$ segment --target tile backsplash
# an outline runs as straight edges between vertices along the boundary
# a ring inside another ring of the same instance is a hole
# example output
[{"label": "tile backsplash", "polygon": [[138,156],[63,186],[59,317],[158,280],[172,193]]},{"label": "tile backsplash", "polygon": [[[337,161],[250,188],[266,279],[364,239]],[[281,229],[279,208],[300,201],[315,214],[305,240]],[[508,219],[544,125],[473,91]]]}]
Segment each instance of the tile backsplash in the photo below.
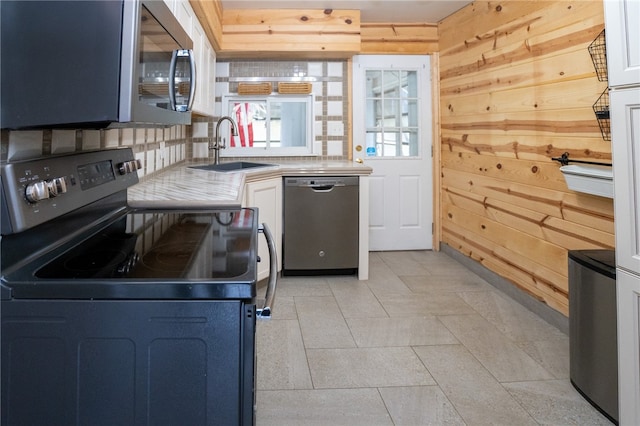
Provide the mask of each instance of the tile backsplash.
[{"label": "tile backsplash", "polygon": [[147,176],[186,159],[186,147],[191,138],[190,134],[192,126],[178,125],[170,127],[148,127],[140,126],[103,130],[91,130],[81,129],[71,130],[49,129],[16,131],[2,130],[0,138],[0,161],[8,162],[90,150],[126,147],[131,147],[137,159],[142,160],[143,168],[139,173],[140,177]]},{"label": "tile backsplash", "polygon": [[221,111],[222,97],[229,94],[236,95],[240,81],[262,82],[272,82],[275,88],[278,81],[291,81],[302,78],[311,81],[314,98],[314,140],[316,156],[298,158],[303,161],[329,160],[341,160],[349,157],[348,131],[349,127],[348,112],[348,62],[344,60],[328,61],[276,61],[254,60],[230,60],[217,62],[215,93],[216,104],[215,117],[210,118],[194,117],[193,143],[188,154],[191,158],[206,158],[210,156],[207,146],[213,135],[213,131],[217,118],[224,115]]},{"label": "tile backsplash", "polygon": [[95,130],[77,129],[0,130],[0,162],[14,161],[82,151],[123,147],[131,147],[138,159],[142,160],[144,167],[139,173],[140,177],[148,177],[164,168],[185,160],[208,158],[212,156],[208,148],[216,121],[220,114],[222,96],[229,94],[236,94],[238,81],[249,78],[255,81],[286,81],[294,78],[305,77],[312,81],[312,89],[314,96],[314,140],[316,156],[298,158],[302,161],[329,160],[341,160],[349,157],[348,130],[348,61],[297,61],[232,60],[217,63],[215,92],[216,106],[216,117],[192,116],[192,125],[180,125],[168,127],[147,127],[140,125],[122,128]]}]

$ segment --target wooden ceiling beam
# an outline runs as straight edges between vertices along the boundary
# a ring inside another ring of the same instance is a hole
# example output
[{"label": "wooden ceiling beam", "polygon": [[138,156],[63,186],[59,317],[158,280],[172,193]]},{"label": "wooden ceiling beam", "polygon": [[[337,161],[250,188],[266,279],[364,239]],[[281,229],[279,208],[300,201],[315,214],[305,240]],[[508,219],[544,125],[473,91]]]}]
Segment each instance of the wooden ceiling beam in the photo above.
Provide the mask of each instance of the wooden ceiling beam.
[{"label": "wooden ceiling beam", "polygon": [[239,58],[243,57],[266,58],[325,58],[347,58],[357,54],[387,54],[392,53],[415,54],[425,54],[437,52],[439,47],[438,25],[429,23],[361,23],[360,10],[259,9],[222,9],[220,0],[189,0],[219,58]]},{"label": "wooden ceiling beam", "polygon": [[231,55],[261,52],[280,53],[304,53],[321,56],[350,56],[360,51],[360,10],[295,10],[283,9],[281,10],[224,10],[222,23],[223,27],[221,53]]}]

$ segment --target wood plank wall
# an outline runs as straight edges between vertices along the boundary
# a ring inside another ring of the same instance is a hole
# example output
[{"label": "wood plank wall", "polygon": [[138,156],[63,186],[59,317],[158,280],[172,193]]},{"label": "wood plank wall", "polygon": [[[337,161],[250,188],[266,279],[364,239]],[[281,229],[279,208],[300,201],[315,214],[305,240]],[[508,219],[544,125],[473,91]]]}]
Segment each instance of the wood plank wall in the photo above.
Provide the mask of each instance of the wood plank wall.
[{"label": "wood plank wall", "polygon": [[360,10],[336,10],[330,9],[318,10],[296,9],[222,9],[219,0],[211,1],[189,0],[194,12],[203,25],[207,36],[216,50],[218,58],[234,57],[269,58],[281,58],[285,59],[310,57],[315,58],[347,58],[360,52],[361,43],[360,28]]},{"label": "wood plank wall", "polygon": [[611,143],[603,139],[591,106],[606,88],[606,82],[598,82],[588,48],[604,27],[602,1],[476,1],[439,24],[441,137],[441,197],[442,241],[511,281],[517,286],[562,313],[568,316],[568,249],[614,248],[613,200],[568,191],[557,162],[550,160],[567,151],[571,158],[611,162]]},{"label": "wood plank wall", "polygon": [[438,25],[427,23],[361,23],[361,41],[360,54],[426,54],[438,51]]},{"label": "wood plank wall", "polygon": [[282,10],[225,10],[222,18],[223,32],[222,51],[237,56],[243,54],[253,55],[261,51],[286,53],[293,52],[300,53],[304,52],[317,56],[351,56],[360,50],[360,10],[292,10],[284,9]]},{"label": "wood plank wall", "polygon": [[360,10],[312,10],[298,9],[276,10],[241,10],[227,9],[223,11],[219,0],[206,1],[198,0],[189,0],[219,58],[262,57],[271,59],[284,58],[327,57],[348,58],[355,54],[426,54],[438,51],[438,25],[434,23],[363,23],[360,19]]}]

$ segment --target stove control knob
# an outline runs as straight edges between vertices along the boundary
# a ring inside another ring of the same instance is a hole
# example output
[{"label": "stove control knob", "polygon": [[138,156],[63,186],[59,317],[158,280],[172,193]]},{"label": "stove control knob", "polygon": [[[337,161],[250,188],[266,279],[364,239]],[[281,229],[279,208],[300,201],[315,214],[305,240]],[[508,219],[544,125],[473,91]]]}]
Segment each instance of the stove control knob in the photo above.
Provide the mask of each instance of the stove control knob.
[{"label": "stove control knob", "polygon": [[142,164],[140,160],[131,160],[122,163],[118,165],[118,170],[121,175],[123,175],[134,172],[142,168]]},{"label": "stove control knob", "polygon": [[66,181],[64,177],[58,177],[60,178],[55,178],[47,182],[50,197],[55,197],[64,193],[68,191],[67,190]]},{"label": "stove control knob", "polygon": [[32,203],[36,203],[42,200],[48,199],[50,194],[47,182],[40,181],[33,183],[29,184],[26,188],[25,194],[28,201]]},{"label": "stove control knob", "polygon": [[129,161],[121,163],[118,166],[118,172],[122,175],[124,175],[131,172]]}]

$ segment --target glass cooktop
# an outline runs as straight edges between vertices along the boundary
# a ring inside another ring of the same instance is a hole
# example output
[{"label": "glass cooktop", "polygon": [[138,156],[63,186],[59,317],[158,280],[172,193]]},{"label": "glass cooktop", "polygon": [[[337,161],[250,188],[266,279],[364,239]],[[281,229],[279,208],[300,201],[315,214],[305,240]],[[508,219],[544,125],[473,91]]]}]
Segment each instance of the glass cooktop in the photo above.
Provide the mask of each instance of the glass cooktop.
[{"label": "glass cooktop", "polygon": [[[58,297],[139,298],[147,294],[151,297],[183,298],[188,297],[213,297],[217,294],[246,294],[247,290],[241,288],[248,284],[255,285],[255,268],[257,244],[257,221],[255,212],[249,208],[216,212],[135,210],[124,215],[100,231],[50,260],[40,267],[31,267],[34,272],[23,271],[10,278],[9,285],[15,294],[31,294],[33,298],[38,293]],[[25,283],[25,276],[33,276]],[[19,284],[40,284],[36,286]]]},{"label": "glass cooktop", "polygon": [[175,278],[192,279],[227,278],[240,276],[247,271],[249,259],[248,252],[252,235],[250,211],[234,211],[209,214],[179,213],[131,213],[62,255],[36,272],[38,278],[107,278],[158,279]]}]

